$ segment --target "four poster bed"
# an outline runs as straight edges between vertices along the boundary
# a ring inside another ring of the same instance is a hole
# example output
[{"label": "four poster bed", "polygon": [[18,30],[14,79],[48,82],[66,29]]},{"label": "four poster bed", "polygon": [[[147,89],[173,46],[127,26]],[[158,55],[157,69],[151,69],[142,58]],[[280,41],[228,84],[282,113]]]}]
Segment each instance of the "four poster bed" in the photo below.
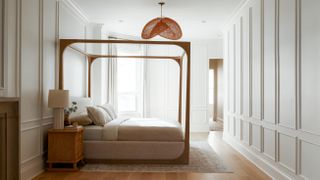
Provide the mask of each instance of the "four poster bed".
[{"label": "four poster bed", "polygon": [[151,118],[116,118],[102,126],[94,126],[92,125],[84,127],[84,155],[87,162],[122,163],[173,163],[186,164],[189,160],[189,145],[190,113],[190,42],[164,41],[144,41],[122,40],[97,40],[75,39],[60,39],[59,44],[59,89],[64,89],[64,76],[63,72],[64,64],[63,54],[66,48],[75,43],[100,44],[129,44],[152,45],[171,45],[180,47],[185,52],[180,56],[126,56],[104,55],[91,54],[79,51],[87,57],[88,65],[88,73],[87,77],[88,83],[88,98],[91,98],[91,73],[92,63],[99,58],[130,58],[152,60],[156,59],[161,60],[172,60],[178,63],[180,71],[179,78],[179,86],[178,121],[174,122],[170,122],[163,120]]}]

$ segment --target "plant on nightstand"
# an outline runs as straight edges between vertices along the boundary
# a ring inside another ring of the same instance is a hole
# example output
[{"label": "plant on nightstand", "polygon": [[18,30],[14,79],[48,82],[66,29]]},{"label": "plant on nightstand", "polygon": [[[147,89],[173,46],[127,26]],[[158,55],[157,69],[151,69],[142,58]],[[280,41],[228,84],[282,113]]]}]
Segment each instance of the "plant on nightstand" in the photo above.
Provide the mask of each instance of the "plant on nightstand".
[{"label": "plant on nightstand", "polygon": [[64,109],[65,118],[64,121],[65,126],[70,125],[69,118],[70,114],[71,114],[77,111],[78,107],[77,106],[77,102],[73,101],[71,106],[67,108]]}]

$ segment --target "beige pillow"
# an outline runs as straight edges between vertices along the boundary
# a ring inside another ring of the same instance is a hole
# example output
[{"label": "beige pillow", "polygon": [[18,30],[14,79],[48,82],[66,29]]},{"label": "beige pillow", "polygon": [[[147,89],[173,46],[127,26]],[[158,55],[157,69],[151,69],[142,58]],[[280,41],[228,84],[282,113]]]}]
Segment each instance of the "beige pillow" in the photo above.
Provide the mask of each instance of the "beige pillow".
[{"label": "beige pillow", "polygon": [[116,119],[117,117],[117,115],[114,108],[111,104],[105,103],[107,104],[105,104],[101,106],[97,106],[100,107],[106,111],[112,119]]},{"label": "beige pillow", "polygon": [[73,122],[77,122],[79,124],[77,125],[82,125],[84,126],[92,124],[92,120],[89,117],[86,111],[84,109],[82,112],[78,112],[70,114],[69,120],[72,125]]},{"label": "beige pillow", "polygon": [[100,107],[94,106],[90,106],[88,107],[87,108],[87,112],[89,117],[93,122],[96,125],[104,126],[104,125],[112,120],[112,118],[108,115],[109,114],[104,111],[106,110],[104,110]]}]

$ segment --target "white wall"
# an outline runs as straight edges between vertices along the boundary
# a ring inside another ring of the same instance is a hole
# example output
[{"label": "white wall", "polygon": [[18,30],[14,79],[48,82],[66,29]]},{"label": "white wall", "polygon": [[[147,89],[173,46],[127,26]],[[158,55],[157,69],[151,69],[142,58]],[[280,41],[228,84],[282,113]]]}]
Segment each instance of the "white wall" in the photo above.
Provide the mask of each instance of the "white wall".
[{"label": "white wall", "polygon": [[225,111],[225,128],[224,138],[233,146],[274,178],[279,179],[319,179],[320,149],[320,126],[318,112],[320,100],[318,88],[320,84],[319,78],[320,18],[318,11],[320,4],[319,0],[251,0],[241,8],[227,27],[225,31],[225,49],[227,88]]},{"label": "white wall", "polygon": [[[51,110],[47,108],[47,100],[48,90],[55,88],[55,57],[56,23],[56,1],[54,0],[43,1],[37,0],[22,0],[17,2],[20,6],[20,11],[16,12],[22,16],[18,23],[21,29],[20,33],[21,41],[20,43],[21,49],[18,48],[17,54],[20,54],[21,72],[20,71],[21,79],[20,87],[21,91],[21,146],[21,179],[28,179],[43,170],[43,157],[46,151],[46,133],[47,129],[52,127],[52,115]],[[15,68],[18,73],[20,68]]]},{"label": "white wall", "polygon": [[209,93],[208,91],[209,85],[208,87],[209,63],[209,59],[223,59],[223,48],[222,39],[215,39],[213,40],[209,40],[205,41],[195,40],[191,41],[191,123],[190,128],[191,126],[191,131],[209,131],[209,126],[210,108],[208,100]]},{"label": "white wall", "polygon": [[[102,104],[106,103],[107,99],[107,60],[103,58],[99,58],[92,64],[91,75],[91,97],[95,104]],[[88,24],[86,29],[88,39],[102,39],[105,35],[103,31],[103,25],[101,24]],[[88,44],[87,47],[87,52],[93,54],[106,54],[108,50],[108,48],[107,44]]]},{"label": "white wall", "polygon": [[[215,39],[213,40],[192,40],[191,43],[191,115],[190,113],[191,121],[191,131],[195,132],[208,131],[209,127],[208,121],[209,117],[208,90],[208,82],[209,60],[210,59],[223,57],[223,50],[222,39]],[[161,62],[153,61],[148,63],[148,71],[147,75],[148,79],[148,93],[149,101],[147,106],[148,116],[153,117],[159,117],[167,119],[177,119],[178,115],[178,98],[179,68],[175,62]],[[161,47],[148,47],[148,54],[150,55],[161,52],[164,55],[173,54],[177,55],[175,48]]]},{"label": "white wall", "polygon": [[[15,22],[10,22],[11,33],[17,31],[21,39],[20,46],[16,47],[12,45],[8,46],[11,51],[17,51],[16,54],[21,58],[16,61],[22,65],[14,68],[14,64],[8,67],[18,74],[18,77],[12,74],[8,74],[8,79],[21,79],[20,84],[8,86],[8,95],[13,94],[21,97],[21,179],[30,179],[44,170],[44,156],[46,155],[47,141],[47,130],[52,127],[52,111],[47,106],[47,99],[49,89],[57,88],[57,73],[58,68],[56,60],[56,43],[58,38],[85,38],[85,23],[83,18],[71,4],[67,1],[45,0],[47,1],[37,0],[18,0],[16,1],[10,1],[11,5],[12,13],[16,11],[18,17],[22,17],[18,21],[18,28],[14,29]],[[82,95],[86,93],[85,84],[73,85],[79,89],[72,91],[72,95]],[[71,69],[65,76],[70,79],[70,74],[74,74],[77,68],[66,67]],[[77,62],[77,57],[74,52],[68,51],[69,55]],[[84,63],[79,64],[81,74],[86,72],[82,72]],[[19,6],[13,6],[16,2]]]},{"label": "white wall", "polygon": [[[86,57],[82,54],[70,48],[67,48],[64,53],[64,89],[69,90],[70,96],[78,97],[82,97],[86,96],[87,92],[86,86],[87,82],[86,76],[87,66]],[[88,22],[77,14],[70,3],[66,3],[69,1],[62,1],[59,4],[59,38],[73,38],[86,39],[86,25]],[[73,46],[82,51],[86,51],[86,44],[75,44],[71,46]]]},{"label": "white wall", "polygon": [[[146,74],[147,84],[147,96],[146,113],[147,117],[156,117],[160,118],[173,120],[177,120],[178,116],[178,106],[179,84],[179,65],[175,62],[171,60],[155,60],[154,59],[145,61],[147,70]],[[175,53],[180,51],[178,47],[158,46],[154,46],[150,45],[147,49],[147,55],[174,55],[172,54],[178,55]]]}]

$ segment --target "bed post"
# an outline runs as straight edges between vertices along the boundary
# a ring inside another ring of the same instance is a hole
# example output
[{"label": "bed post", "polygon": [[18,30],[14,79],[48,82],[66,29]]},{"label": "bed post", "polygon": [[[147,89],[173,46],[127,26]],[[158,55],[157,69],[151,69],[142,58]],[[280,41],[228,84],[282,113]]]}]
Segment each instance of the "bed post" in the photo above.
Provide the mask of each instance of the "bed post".
[{"label": "bed post", "polygon": [[[190,87],[191,69],[191,64],[190,47],[190,43],[187,43],[186,46],[187,46],[185,52],[186,50],[187,58],[187,76],[186,97],[186,125],[185,129],[186,133],[185,140],[185,147],[187,152],[187,156],[189,156],[190,144],[189,145],[190,141]],[[187,162],[189,162],[189,157],[187,157]]]},{"label": "bed post", "polygon": [[63,78],[64,80],[63,66],[64,68],[63,63],[63,55],[64,51],[69,44],[68,42],[61,40],[59,42],[59,62],[58,60],[59,64],[59,85],[58,89],[63,89],[63,83],[64,85]]},{"label": "bed post", "polygon": [[182,108],[182,85],[183,81],[182,83],[183,77],[183,61],[182,56],[179,60],[180,71],[179,74],[180,78],[179,76],[179,105],[178,116],[178,120],[181,125],[182,122],[181,118]]},{"label": "bed post", "polygon": [[88,97],[91,97],[91,70],[93,61],[97,58],[96,57],[88,56],[87,55],[88,65],[88,74],[87,78],[89,79],[87,79],[88,85]]},{"label": "bed post", "polygon": [[185,125],[185,150],[183,155],[182,156],[182,162],[187,163],[189,163],[190,137],[190,89],[191,67],[190,42],[184,42],[177,44],[182,48],[183,48],[187,56],[187,68],[186,87],[186,104]]}]

